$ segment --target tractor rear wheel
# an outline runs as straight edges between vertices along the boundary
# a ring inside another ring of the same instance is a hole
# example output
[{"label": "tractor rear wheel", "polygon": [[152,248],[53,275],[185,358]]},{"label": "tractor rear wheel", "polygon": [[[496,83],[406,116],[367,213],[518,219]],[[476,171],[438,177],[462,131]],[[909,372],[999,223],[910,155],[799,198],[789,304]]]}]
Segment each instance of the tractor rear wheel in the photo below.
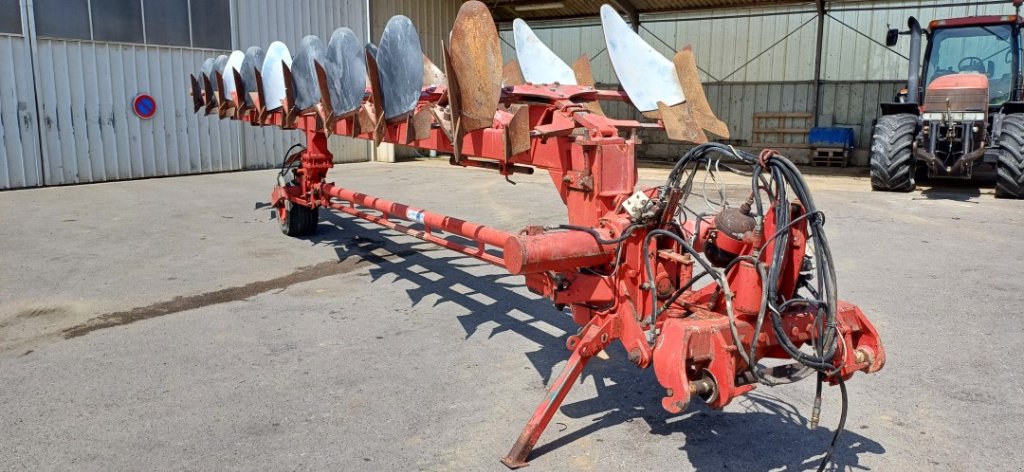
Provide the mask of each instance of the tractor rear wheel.
[{"label": "tractor rear wheel", "polygon": [[879,118],[875,127],[872,142],[870,160],[870,173],[872,189],[878,191],[910,192],[915,188],[915,160],[912,149],[917,127],[917,116],[910,114],[885,115]]},{"label": "tractor rear wheel", "polygon": [[281,231],[286,235],[294,237],[312,234],[315,230],[319,221],[319,208],[311,208],[296,204],[289,200],[285,200],[282,206],[277,208],[277,213]]},{"label": "tractor rear wheel", "polygon": [[995,193],[997,198],[1014,198],[1019,199],[1024,198],[1024,114],[1012,114],[1004,117],[999,137],[998,160],[996,165],[997,175],[997,180]]}]

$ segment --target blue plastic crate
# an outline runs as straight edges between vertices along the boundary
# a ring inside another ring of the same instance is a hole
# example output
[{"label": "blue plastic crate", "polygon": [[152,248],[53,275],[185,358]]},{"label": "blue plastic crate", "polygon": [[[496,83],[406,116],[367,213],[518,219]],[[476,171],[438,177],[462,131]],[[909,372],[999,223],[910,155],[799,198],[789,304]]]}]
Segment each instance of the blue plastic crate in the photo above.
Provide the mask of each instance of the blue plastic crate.
[{"label": "blue plastic crate", "polygon": [[815,127],[810,130],[808,137],[808,141],[811,147],[826,148],[824,147],[835,148],[852,149],[857,145],[853,128],[837,127]]}]

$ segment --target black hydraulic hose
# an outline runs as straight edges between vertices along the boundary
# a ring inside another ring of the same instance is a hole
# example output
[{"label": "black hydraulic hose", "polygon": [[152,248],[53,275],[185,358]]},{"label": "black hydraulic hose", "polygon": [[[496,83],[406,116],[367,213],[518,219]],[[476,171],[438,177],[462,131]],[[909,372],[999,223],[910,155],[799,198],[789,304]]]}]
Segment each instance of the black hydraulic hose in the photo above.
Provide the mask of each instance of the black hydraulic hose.
[{"label": "black hydraulic hose", "polygon": [[564,224],[556,225],[555,228],[564,230],[581,231],[586,232],[593,236],[598,243],[604,245],[609,245],[618,244],[628,239],[639,226],[635,224],[629,226],[619,237],[609,240],[603,239],[602,235],[599,232],[592,228],[574,225]]},{"label": "black hydraulic hose", "polygon": [[663,303],[661,308],[657,312],[655,316],[659,315],[663,312],[683,294],[688,289],[694,285],[698,281],[709,274],[705,271],[703,271],[698,274],[690,278],[690,280],[679,288]]},{"label": "black hydraulic hose", "polygon": [[656,310],[657,306],[656,289],[653,270],[649,255],[649,243],[656,236],[665,236],[674,240],[688,253],[718,282],[719,286],[725,293],[726,314],[730,322],[730,330],[739,355],[749,366],[751,362],[743,346],[742,339],[739,335],[732,303],[733,295],[729,287],[726,277],[721,273],[717,271],[689,244],[680,236],[672,232],[660,229],[651,230],[645,237],[642,247],[642,253],[644,257],[645,270],[648,278],[652,300],[652,316],[650,320],[651,331],[653,335],[653,327],[656,320]]},{"label": "black hydraulic hose", "polygon": [[280,170],[279,175],[284,175],[286,171],[295,160],[291,159],[292,155],[291,151],[297,148],[301,148],[305,151],[305,146],[299,143],[296,143],[291,146],[284,154]]},{"label": "black hydraulic hose", "polygon": [[819,466],[816,472],[823,472],[827,466],[831,463],[835,448],[839,441],[840,437],[844,431],[848,413],[848,393],[844,381],[841,376],[835,376],[841,393],[841,412],[840,419],[828,449]]}]

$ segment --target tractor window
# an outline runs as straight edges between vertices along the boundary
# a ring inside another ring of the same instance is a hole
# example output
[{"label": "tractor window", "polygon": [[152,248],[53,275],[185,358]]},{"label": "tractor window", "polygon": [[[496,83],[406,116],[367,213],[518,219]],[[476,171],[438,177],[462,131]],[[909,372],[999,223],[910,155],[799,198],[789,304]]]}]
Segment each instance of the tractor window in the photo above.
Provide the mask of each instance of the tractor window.
[{"label": "tractor window", "polygon": [[984,73],[988,78],[990,85],[990,105],[998,105],[1010,99],[1012,91],[1014,74],[1013,67],[1014,48],[1013,29],[1009,24],[935,29],[930,38],[931,47],[928,59],[926,86],[935,79],[944,75],[968,72]]}]

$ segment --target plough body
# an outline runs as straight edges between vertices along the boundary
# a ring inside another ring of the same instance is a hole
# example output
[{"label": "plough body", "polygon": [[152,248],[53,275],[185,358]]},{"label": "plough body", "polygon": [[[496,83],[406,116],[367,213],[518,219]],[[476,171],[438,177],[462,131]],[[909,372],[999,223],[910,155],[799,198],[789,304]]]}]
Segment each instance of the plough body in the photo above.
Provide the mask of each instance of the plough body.
[{"label": "plough body", "polygon": [[[663,129],[682,140],[705,142],[704,129],[722,135],[729,131],[712,113],[700,88],[692,53],[686,48],[671,61],[642,52],[644,62],[659,63],[656,82],[635,74],[628,79],[642,87],[663,86],[672,90],[614,91],[596,89],[585,56],[572,68],[563,64],[551,69],[532,62],[521,68],[514,62],[502,67],[493,20],[481,2],[464,3],[445,52],[445,74],[420,52],[417,35],[409,19],[397,16],[387,25],[379,47],[359,45],[350,29],[339,29],[328,44],[307,36],[294,58],[281,43],[205,63],[200,78],[191,78],[194,109],[254,125],[303,130],[307,148],[287,159],[271,198],[284,232],[298,236],[315,229],[319,207],[332,209],[470,256],[523,276],[529,289],[568,309],[580,330],[565,340],[571,358],[503,462],[513,468],[524,466],[534,445],[589,359],[617,340],[624,346],[630,362],[641,368],[652,367],[665,392],[662,404],[667,411],[679,414],[697,395],[717,409],[770,378],[796,380],[818,370],[823,381],[842,382],[858,371],[875,372],[884,365],[885,353],[875,329],[858,308],[845,302],[805,301],[797,293],[810,279],[808,239],[822,237],[819,218],[808,197],[788,201],[777,185],[753,185],[759,207],[762,192],[771,200],[767,210],[753,213],[754,194],[744,205],[691,219],[684,218],[687,187],[673,184],[637,191],[637,129]],[[334,160],[326,144],[330,135],[400,144],[451,154],[453,165],[491,169],[508,178],[516,174],[546,171],[567,208],[568,225],[531,227],[512,233],[363,194],[326,181]],[[603,115],[599,101],[633,102],[640,95],[647,105],[642,111],[652,122],[616,119]],[[537,49],[545,64],[557,59],[521,21],[516,23],[516,38],[532,45],[520,48],[519,64],[531,61],[523,52]],[[608,38],[615,70],[628,66],[638,38]],[[770,369],[756,364],[760,358],[792,359],[801,346],[810,346],[821,359]],[[743,161],[774,176],[782,176],[787,160],[771,155]],[[574,71],[574,83],[536,83],[528,75],[553,71],[561,78]],[[606,31],[625,34],[606,8]],[[715,281],[698,289],[699,270]],[[468,245],[446,237],[452,234],[473,242]],[[227,63],[241,63],[244,70],[225,68]],[[723,153],[722,146],[701,149]]]}]

